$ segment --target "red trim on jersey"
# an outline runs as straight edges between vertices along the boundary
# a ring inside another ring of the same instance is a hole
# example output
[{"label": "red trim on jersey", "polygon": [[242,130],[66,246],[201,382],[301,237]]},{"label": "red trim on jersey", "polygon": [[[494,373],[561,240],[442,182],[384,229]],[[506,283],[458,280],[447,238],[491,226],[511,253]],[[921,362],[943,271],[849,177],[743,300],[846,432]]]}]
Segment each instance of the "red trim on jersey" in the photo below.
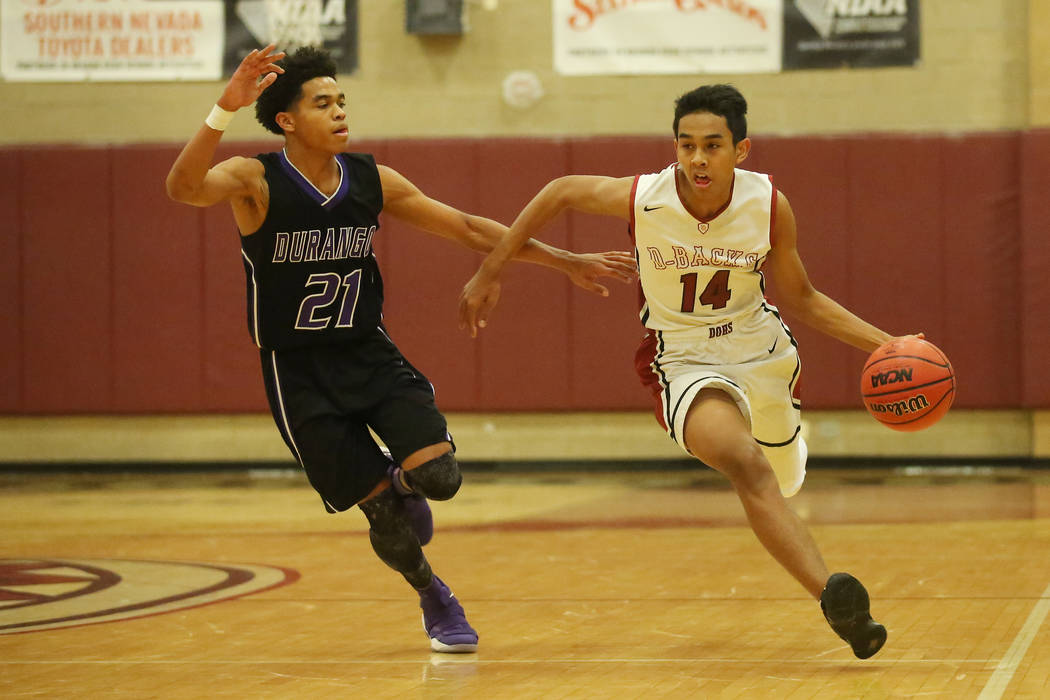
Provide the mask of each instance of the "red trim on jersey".
[{"label": "red trim on jersey", "polygon": [[635,234],[635,201],[638,184],[641,174],[635,175],[630,192],[630,205],[628,233],[631,239],[632,243],[636,245]]},{"label": "red trim on jersey", "polygon": [[[641,256],[637,249],[637,244],[635,230],[636,223],[635,214],[635,210],[636,206],[635,202],[637,189],[641,174],[634,176],[630,194],[630,213],[628,231],[632,244],[635,248],[636,254],[636,260]],[[646,302],[639,275],[637,280],[638,300],[638,308],[639,314],[643,308]]]},{"label": "red trim on jersey", "polygon": [[652,365],[657,353],[657,341],[656,334],[650,331],[646,333],[635,355],[635,369],[644,387],[651,393],[655,403],[654,412],[657,420],[664,430],[668,429],[665,420],[661,395],[663,391],[659,375],[653,370]]},{"label": "red trim on jersey", "polygon": [[701,223],[710,223],[725,211],[729,207],[732,202],[735,189],[735,170],[734,173],[733,181],[731,184],[729,197],[721,207],[708,218],[703,218],[695,214],[686,203],[685,199],[682,195],[677,177],[678,170],[676,166],[674,177],[676,195],[685,211],[696,220]]},{"label": "red trim on jersey", "polygon": [[[770,247],[774,246],[775,240],[776,210],[777,206],[778,191],[774,184],[772,188],[770,222],[769,239]],[[767,176],[772,186],[773,180],[772,176]]]}]

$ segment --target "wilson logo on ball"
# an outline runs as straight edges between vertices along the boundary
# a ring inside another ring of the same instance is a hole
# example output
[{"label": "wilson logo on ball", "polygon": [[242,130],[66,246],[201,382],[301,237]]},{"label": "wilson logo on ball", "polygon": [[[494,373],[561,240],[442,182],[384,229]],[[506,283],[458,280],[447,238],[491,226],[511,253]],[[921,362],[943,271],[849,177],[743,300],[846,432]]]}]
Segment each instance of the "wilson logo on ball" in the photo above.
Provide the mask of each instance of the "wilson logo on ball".
[{"label": "wilson logo on ball", "polygon": [[870,402],[867,404],[870,411],[874,413],[889,413],[899,416],[920,411],[926,409],[931,405],[924,394],[920,394],[909,399],[886,403],[878,402]]}]

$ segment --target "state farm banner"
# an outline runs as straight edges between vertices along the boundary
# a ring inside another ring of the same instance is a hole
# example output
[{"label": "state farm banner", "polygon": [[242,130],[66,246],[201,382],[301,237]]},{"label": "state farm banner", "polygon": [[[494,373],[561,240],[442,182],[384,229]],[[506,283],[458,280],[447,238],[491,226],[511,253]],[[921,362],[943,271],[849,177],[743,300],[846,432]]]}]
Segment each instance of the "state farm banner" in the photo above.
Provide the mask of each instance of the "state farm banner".
[{"label": "state farm banner", "polygon": [[223,36],[223,8],[221,0],[0,0],[0,74],[9,81],[85,81],[213,80],[220,77]]},{"label": "state farm banner", "polygon": [[570,75],[622,74],[737,73],[778,72],[781,68],[783,0],[616,0],[553,0],[554,66],[559,73]]},{"label": "state farm banner", "polygon": [[815,68],[904,66],[917,64],[919,57],[919,0],[790,0],[785,7],[784,70]]}]

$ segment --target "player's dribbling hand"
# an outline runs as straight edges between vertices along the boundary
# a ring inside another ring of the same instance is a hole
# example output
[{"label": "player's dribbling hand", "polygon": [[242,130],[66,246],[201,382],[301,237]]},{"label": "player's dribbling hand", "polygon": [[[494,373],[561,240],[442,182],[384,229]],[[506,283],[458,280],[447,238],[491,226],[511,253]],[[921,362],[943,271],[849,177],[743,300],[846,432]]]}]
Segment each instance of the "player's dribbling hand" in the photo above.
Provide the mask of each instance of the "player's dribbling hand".
[{"label": "player's dribbling hand", "polygon": [[285,57],[285,52],[274,52],[275,45],[271,44],[261,49],[253,50],[243,59],[226,86],[218,102],[220,108],[231,111],[251,105],[267,87],[269,87],[284,70],[275,63]]},{"label": "player's dribbling hand", "polygon": [[481,267],[468,282],[461,293],[459,307],[459,328],[469,330],[471,337],[476,337],[478,329],[486,327],[488,314],[498,301],[500,293],[500,284],[497,278],[491,278]]},{"label": "player's dribbling hand", "polygon": [[574,284],[584,289],[608,297],[608,289],[596,281],[600,277],[613,277],[625,283],[630,283],[636,278],[637,268],[634,255],[626,251],[610,251],[601,253],[573,254],[569,268],[566,272]]}]

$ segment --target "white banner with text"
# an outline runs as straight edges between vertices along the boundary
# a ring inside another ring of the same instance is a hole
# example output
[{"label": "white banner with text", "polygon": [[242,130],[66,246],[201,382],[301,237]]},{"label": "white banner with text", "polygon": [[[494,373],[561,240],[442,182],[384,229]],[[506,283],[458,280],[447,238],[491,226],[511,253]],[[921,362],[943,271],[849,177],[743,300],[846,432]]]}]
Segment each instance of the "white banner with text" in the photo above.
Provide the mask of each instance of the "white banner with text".
[{"label": "white banner with text", "polygon": [[783,0],[561,0],[553,0],[553,21],[554,65],[557,72],[568,75],[724,73],[760,73],[781,71]]},{"label": "white banner with text", "polygon": [[221,78],[224,41],[224,6],[222,0],[0,0],[0,74],[8,81],[37,81],[41,82],[215,80]]}]

